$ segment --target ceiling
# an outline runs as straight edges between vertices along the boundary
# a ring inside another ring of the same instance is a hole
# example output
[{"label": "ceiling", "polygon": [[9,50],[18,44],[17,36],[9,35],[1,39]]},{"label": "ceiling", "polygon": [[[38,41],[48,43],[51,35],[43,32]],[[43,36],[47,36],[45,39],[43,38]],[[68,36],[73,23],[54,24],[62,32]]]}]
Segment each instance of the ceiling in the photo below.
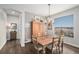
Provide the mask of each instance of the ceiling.
[{"label": "ceiling", "polygon": [[[47,16],[49,15],[49,8],[48,4],[0,4],[0,8],[11,9],[13,9],[19,11],[24,11],[36,14],[36,15]],[[50,7],[50,14],[52,15],[66,10],[74,7],[78,6],[78,4],[51,4]],[[8,11],[9,13],[9,10]]]}]

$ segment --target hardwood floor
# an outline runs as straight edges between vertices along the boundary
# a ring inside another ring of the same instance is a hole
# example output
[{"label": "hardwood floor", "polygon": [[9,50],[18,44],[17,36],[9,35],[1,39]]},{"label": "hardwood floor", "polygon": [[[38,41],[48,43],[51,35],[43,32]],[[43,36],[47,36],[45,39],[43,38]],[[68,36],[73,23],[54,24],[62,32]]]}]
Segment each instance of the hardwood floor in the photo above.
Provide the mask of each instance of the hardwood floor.
[{"label": "hardwood floor", "polygon": [[[32,43],[29,43],[25,44],[25,47],[21,47],[19,41],[20,40],[14,40],[10,41],[7,41],[7,42],[4,47],[0,50],[0,54],[36,54],[36,50],[34,48]],[[79,54],[79,49],[66,44],[64,44],[64,49],[63,54]]]},{"label": "hardwood floor", "polygon": [[4,47],[0,50],[0,53],[5,54],[33,54],[35,52],[31,51],[33,49],[31,47],[33,46],[32,43],[28,43],[24,46],[26,47],[21,47],[18,41],[19,40],[11,40],[13,41],[8,41]]},{"label": "hardwood floor", "polygon": [[64,49],[63,53],[66,54],[79,54],[79,48],[71,46],[72,45],[64,44],[64,48],[63,51]]}]

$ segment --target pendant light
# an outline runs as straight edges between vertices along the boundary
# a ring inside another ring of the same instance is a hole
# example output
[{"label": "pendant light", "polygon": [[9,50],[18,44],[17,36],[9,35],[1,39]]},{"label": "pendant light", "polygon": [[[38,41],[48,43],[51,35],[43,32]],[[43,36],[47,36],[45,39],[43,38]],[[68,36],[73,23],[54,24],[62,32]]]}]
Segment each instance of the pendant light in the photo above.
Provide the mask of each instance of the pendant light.
[{"label": "pendant light", "polygon": [[48,29],[52,29],[52,21],[50,15],[50,5],[52,4],[48,4],[49,10],[49,14],[47,19],[48,25]]},{"label": "pendant light", "polygon": [[50,17],[50,4],[48,4],[49,8],[49,16],[47,17]]}]

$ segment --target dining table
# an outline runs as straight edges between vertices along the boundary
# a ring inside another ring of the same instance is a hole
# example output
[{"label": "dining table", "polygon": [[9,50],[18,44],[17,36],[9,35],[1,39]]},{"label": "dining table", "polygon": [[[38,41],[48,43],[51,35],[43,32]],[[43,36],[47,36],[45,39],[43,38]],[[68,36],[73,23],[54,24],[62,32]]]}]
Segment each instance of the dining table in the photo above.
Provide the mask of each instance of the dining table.
[{"label": "dining table", "polygon": [[37,40],[37,41],[43,48],[43,54],[47,53],[46,52],[46,50],[45,50],[47,46],[53,42],[53,38],[57,38],[58,37],[50,36],[42,36],[44,37],[39,37]]}]

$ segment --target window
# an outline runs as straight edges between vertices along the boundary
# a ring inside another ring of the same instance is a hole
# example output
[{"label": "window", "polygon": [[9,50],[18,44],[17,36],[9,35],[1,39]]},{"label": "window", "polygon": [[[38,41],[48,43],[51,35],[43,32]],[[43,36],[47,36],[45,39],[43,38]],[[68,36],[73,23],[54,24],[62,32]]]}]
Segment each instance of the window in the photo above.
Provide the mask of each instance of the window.
[{"label": "window", "polygon": [[67,15],[69,16],[65,16],[57,18],[56,17],[54,24],[55,30],[55,34],[58,35],[60,34],[61,30],[63,31],[65,36],[70,37],[74,37],[73,28],[73,15]]}]

